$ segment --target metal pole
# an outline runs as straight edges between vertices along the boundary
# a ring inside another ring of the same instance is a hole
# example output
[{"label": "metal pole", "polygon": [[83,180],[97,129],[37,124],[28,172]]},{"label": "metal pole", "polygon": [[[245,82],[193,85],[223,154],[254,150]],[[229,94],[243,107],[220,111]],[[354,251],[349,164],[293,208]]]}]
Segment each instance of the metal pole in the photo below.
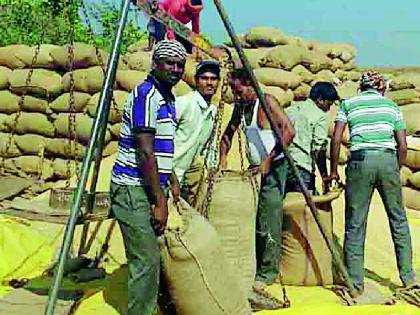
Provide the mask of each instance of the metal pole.
[{"label": "metal pole", "polygon": [[108,117],[110,107],[110,103],[105,101],[109,98],[110,91],[115,80],[115,76],[119,55],[119,49],[127,17],[130,0],[124,0],[121,6],[120,17],[117,31],[115,36],[109,61],[110,66],[107,69],[105,79],[103,85],[96,117],[94,121],[93,129],[90,142],[84,160],[81,173],[81,177],[77,187],[72,201],[72,205],[67,225],[56,271],[54,275],[53,285],[50,290],[48,302],[44,314],[47,315],[54,315],[54,311],[59,289],[63,276],[65,263],[73,240],[74,232],[78,217],[82,198],[86,185],[94,152],[97,145],[101,143],[100,134],[101,128],[105,129],[100,124],[105,120],[99,119],[104,116]]},{"label": "metal pole", "polygon": [[332,241],[327,236],[325,227],[323,225],[317,213],[316,206],[299,173],[299,172],[289,152],[287,147],[283,147],[283,143],[281,131],[271,116],[270,110],[265,101],[264,95],[260,87],[257,79],[248,60],[245,55],[242,47],[237,37],[233,27],[225,10],[220,0],[214,0],[214,3],[235,48],[245,68],[248,72],[250,76],[252,84],[257,94],[260,103],[272,128],[280,142],[283,151],[288,161],[294,175],[298,181],[298,182],[307,204],[311,211],[330,252],[331,252],[334,263],[341,274],[346,285],[349,289],[352,295],[355,295],[355,291],[343,261]]}]

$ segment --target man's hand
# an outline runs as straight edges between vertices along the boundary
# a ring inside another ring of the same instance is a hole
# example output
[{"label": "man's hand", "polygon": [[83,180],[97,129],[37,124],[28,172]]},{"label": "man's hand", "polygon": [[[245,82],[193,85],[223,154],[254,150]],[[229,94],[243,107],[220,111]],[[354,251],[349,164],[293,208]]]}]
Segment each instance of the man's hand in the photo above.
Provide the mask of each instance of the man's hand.
[{"label": "man's hand", "polygon": [[339,181],[340,183],[340,178],[338,173],[336,172],[332,172],[329,178],[329,185],[327,186],[332,187],[338,185]]},{"label": "man's hand", "polygon": [[155,233],[159,236],[163,234],[165,230],[168,218],[168,209],[167,202],[166,198],[163,196],[157,201],[157,205],[153,206],[152,210],[152,220],[153,226]]},{"label": "man's hand", "polygon": [[172,173],[169,181],[172,197],[175,202],[178,202],[180,197],[181,192],[180,191],[180,186],[178,178],[174,170]]},{"label": "man's hand", "polygon": [[323,194],[327,194],[330,190],[331,177],[327,176],[322,176],[322,188]]}]

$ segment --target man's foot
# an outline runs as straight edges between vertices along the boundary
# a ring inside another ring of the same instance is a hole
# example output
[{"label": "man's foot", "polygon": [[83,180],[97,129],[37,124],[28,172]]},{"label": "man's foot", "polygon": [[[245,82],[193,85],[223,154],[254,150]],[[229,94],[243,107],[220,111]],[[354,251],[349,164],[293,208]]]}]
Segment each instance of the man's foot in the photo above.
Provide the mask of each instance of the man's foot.
[{"label": "man's foot", "polygon": [[252,309],[252,311],[271,310],[275,310],[285,308],[284,303],[273,296],[268,292],[264,290],[267,286],[264,282],[256,281],[250,296],[248,299]]}]

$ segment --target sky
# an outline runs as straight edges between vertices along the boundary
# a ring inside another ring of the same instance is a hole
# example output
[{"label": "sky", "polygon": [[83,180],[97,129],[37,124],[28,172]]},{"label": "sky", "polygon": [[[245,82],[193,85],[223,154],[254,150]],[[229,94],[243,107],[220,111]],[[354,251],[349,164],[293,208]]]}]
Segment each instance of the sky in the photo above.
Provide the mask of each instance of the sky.
[{"label": "sky", "polygon": [[[324,42],[345,42],[353,44],[357,48],[358,54],[356,60],[359,66],[413,66],[420,65],[420,0],[277,0],[221,0],[234,26],[237,33],[244,33],[254,26],[272,26],[280,29],[288,35],[300,36],[306,39]],[[227,34],[219,17],[212,0],[203,0],[205,8],[201,17],[202,22],[201,26],[202,32],[208,34],[215,43],[221,43],[227,38]],[[93,1],[109,1],[121,4],[121,0],[85,0],[86,2]],[[145,24],[145,19],[141,18],[143,25]]]}]

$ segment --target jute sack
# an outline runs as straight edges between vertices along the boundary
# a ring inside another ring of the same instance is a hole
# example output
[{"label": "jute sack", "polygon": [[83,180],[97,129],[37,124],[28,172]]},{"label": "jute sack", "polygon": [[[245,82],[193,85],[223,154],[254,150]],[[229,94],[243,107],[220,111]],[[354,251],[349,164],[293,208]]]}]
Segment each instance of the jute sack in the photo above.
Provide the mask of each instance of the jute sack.
[{"label": "jute sack", "polygon": [[33,69],[33,71],[29,85],[25,84],[28,77],[29,69],[15,69],[9,77],[10,88],[13,92],[18,94],[27,93],[42,97],[50,99],[55,97],[62,93],[63,87],[60,74],[50,70],[42,69]]},{"label": "jute sack", "polygon": [[[84,92],[92,94],[99,92],[101,89],[104,78],[104,74],[102,68],[98,66],[85,69],[78,69],[73,72],[74,82],[74,87],[76,91]],[[70,89],[70,82],[71,84],[70,76],[69,72],[64,75],[62,80],[63,82],[64,89],[67,93]]]},{"label": "jute sack", "polygon": [[[339,159],[338,161],[339,165],[343,165],[346,164],[349,158],[350,152],[349,154],[349,150],[345,145],[341,144],[340,147]],[[326,154],[328,159],[331,159],[330,150],[330,141],[328,141],[327,150]]]},{"label": "jute sack", "polygon": [[[327,123],[329,127],[328,135],[332,139],[335,126],[335,121],[337,113],[337,106],[333,105],[330,109],[327,116]],[[348,125],[346,125],[342,138],[342,143],[347,145],[348,144],[349,144],[350,139],[350,135],[348,127]]]},{"label": "jute sack", "polygon": [[420,131],[420,103],[415,103],[417,104],[412,104],[406,105],[401,107],[401,109],[407,129],[407,133],[408,135],[412,135]]},{"label": "jute sack", "polygon": [[[94,120],[85,114],[77,113],[79,114],[75,114],[75,120],[76,122],[75,127],[75,131],[77,139],[81,142],[86,144],[90,141],[91,130]],[[54,121],[54,125],[57,135],[63,137],[68,138],[72,137],[69,131],[69,114],[63,114],[65,113],[59,115],[57,119]],[[107,130],[105,135],[104,144],[108,143],[111,137],[109,131]]]},{"label": "jute sack", "polygon": [[[299,193],[288,193],[283,204],[284,219],[282,235],[282,255],[280,263],[280,268],[284,283],[288,285],[301,285],[305,286],[326,285],[333,285],[332,258],[325,241],[322,236],[310,210],[306,205],[304,197]],[[341,191],[336,191],[323,196],[318,196],[314,197],[314,201],[317,205],[319,217],[325,228],[329,239],[333,241],[332,222],[333,217],[332,215],[331,202],[339,197]]]},{"label": "jute sack", "polygon": [[293,90],[294,100],[298,101],[305,100],[309,97],[310,92],[311,88],[308,84],[302,83],[301,84],[297,89]]},{"label": "jute sack", "polygon": [[214,186],[211,201],[206,210],[204,206],[201,212],[206,213],[209,221],[216,230],[220,237],[225,255],[239,277],[241,282],[242,287],[248,294],[251,290],[254,282],[256,269],[255,236],[256,215],[258,200],[258,195],[257,186],[259,186],[259,176],[248,172],[230,171],[224,171],[215,175]]},{"label": "jute sack", "polygon": [[[113,96],[115,103],[111,100],[111,107],[109,112],[108,121],[113,124],[120,122],[122,118],[124,111],[125,103],[129,94],[124,91],[114,91]],[[100,97],[100,92],[91,97],[87,105],[87,111],[91,117],[96,117],[96,112],[98,105]]]},{"label": "jute sack", "polygon": [[53,138],[55,139],[48,139],[46,146],[47,155],[53,157],[60,157],[64,158],[69,159],[75,158],[80,160],[84,157],[86,149],[81,143],[74,142],[70,145],[68,139]]},{"label": "jute sack", "polygon": [[0,66],[0,89],[7,89],[9,86],[9,82],[8,78],[12,71],[8,68],[3,66]]},{"label": "jute sack", "polygon": [[189,86],[194,87],[195,87],[195,72],[197,64],[195,61],[188,58],[187,58],[185,66],[185,70],[182,78]]},{"label": "jute sack", "polygon": [[147,72],[134,70],[121,70],[117,72],[116,76],[116,80],[118,84],[119,88],[120,88],[126,91],[131,91],[137,86],[143,82],[147,76]]},{"label": "jute sack", "polygon": [[276,86],[281,88],[285,90],[289,89],[293,89],[298,87],[302,81],[299,76],[291,72],[285,71],[280,69],[268,68],[260,68],[254,70],[256,76],[258,80],[263,84],[269,86]]},{"label": "jute sack", "polygon": [[149,72],[151,68],[152,56],[153,55],[149,52],[139,51],[136,52],[131,54],[127,54],[125,57],[126,61],[128,65],[129,69],[134,70],[140,71]]},{"label": "jute sack", "polygon": [[407,158],[405,164],[407,166],[411,169],[414,170],[420,170],[420,150],[415,150],[409,149],[407,153]]},{"label": "jute sack", "polygon": [[18,112],[20,108],[19,105],[19,97],[8,90],[3,90],[1,91],[0,92],[0,112],[3,113],[9,114],[13,113]]},{"label": "jute sack", "polygon": [[10,136],[8,133],[0,133],[0,156],[3,157],[16,157],[21,155],[20,151],[17,147],[14,139],[12,138],[10,143],[11,143],[9,146]]},{"label": "jute sack", "polygon": [[23,49],[17,49],[16,54],[15,52],[16,57],[20,59],[24,63],[26,67],[30,68],[32,65],[32,68],[38,67],[43,68],[54,68],[55,66],[52,58],[50,54],[53,50],[58,48],[59,46],[48,44],[41,44],[39,51],[35,60],[33,59],[35,55],[36,46],[30,47]]},{"label": "jute sack", "polygon": [[401,77],[397,76],[392,78],[390,83],[390,87],[392,91],[402,90],[407,89],[411,89],[415,88],[415,85],[411,82],[410,82],[403,77]]},{"label": "jute sack", "polygon": [[181,199],[177,206],[170,200],[168,204],[169,210],[168,224],[161,245],[161,254],[165,273],[171,297],[175,303],[177,314],[188,315],[252,315],[245,291],[241,288],[239,280],[234,270],[225,257],[222,247],[222,243],[215,229],[200,215],[189,207],[185,201]]},{"label": "jute sack", "polygon": [[0,132],[9,132],[10,130],[10,120],[12,117],[8,115],[0,113]]},{"label": "jute sack", "polygon": [[[88,67],[100,65],[96,52],[94,47],[88,44],[82,43],[75,43],[73,49],[74,56],[73,59],[73,69],[86,68]],[[66,69],[70,69],[70,59],[68,50],[69,44],[53,49],[50,53],[51,56],[55,65],[61,68]],[[104,63],[106,64],[107,55],[104,51],[100,50],[99,53],[102,58]]]},{"label": "jute sack", "polygon": [[303,56],[307,54],[307,51],[305,47],[294,45],[288,45],[284,46],[278,46],[271,49],[260,59],[259,64],[260,66],[265,67],[279,68],[287,70],[291,69],[302,62]]},{"label": "jute sack", "polygon": [[349,62],[350,61],[354,58],[356,57],[356,51],[355,47],[349,44],[333,43],[314,43],[314,50],[318,51],[322,53],[331,58],[339,58],[345,63]]},{"label": "jute sack", "polygon": [[10,170],[14,170],[16,169],[22,171],[27,174],[36,174],[41,175],[42,178],[45,179],[51,178],[53,174],[52,162],[47,159],[42,159],[37,156],[21,156],[15,158],[7,159],[5,163],[5,167]]},{"label": "jute sack", "polygon": [[[53,101],[50,105],[50,108],[55,112],[71,112],[70,105],[70,93],[64,93]],[[77,112],[83,112],[87,104],[91,97],[91,95],[87,93],[78,92],[74,92],[74,111]]]},{"label": "jute sack", "polygon": [[312,73],[316,73],[322,70],[328,70],[333,67],[332,66],[333,63],[331,59],[327,57],[323,54],[316,51],[308,51],[303,55],[302,59],[301,64],[308,68]]},{"label": "jute sack", "polygon": [[405,206],[411,209],[417,210],[420,211],[420,191],[418,190],[413,189],[409,187],[403,187],[402,190],[403,194],[403,198]]},{"label": "jute sack", "polygon": [[290,93],[289,90],[285,92],[282,88],[275,86],[266,86],[261,84],[261,89],[262,87],[263,92],[271,95],[277,100],[282,107],[287,107],[292,102],[293,98],[293,93]]},{"label": "jute sack", "polygon": [[53,124],[49,121],[47,116],[41,113],[31,113],[21,112],[17,122],[16,126],[13,126],[16,114],[11,115],[11,118],[8,123],[11,130],[14,128],[15,132],[19,134],[25,134],[29,133],[41,135],[48,137],[54,137],[55,133]]},{"label": "jute sack", "polygon": [[[413,174],[408,178],[409,183],[414,187],[418,189],[420,189],[420,172],[417,172]],[[418,193],[420,194],[420,192]],[[420,195],[418,196],[420,197]]]},{"label": "jute sack", "polygon": [[307,84],[311,83],[314,79],[314,75],[307,69],[302,65],[298,64],[300,65],[295,66],[291,71],[301,77],[302,82],[306,83]]},{"label": "jute sack", "polygon": [[45,147],[48,140],[48,139],[42,136],[33,134],[27,134],[23,135],[15,135],[14,138],[17,146],[24,155],[38,155],[39,152]]},{"label": "jute sack", "polygon": [[25,49],[29,49],[30,48],[26,45],[9,45],[11,46],[0,47],[0,65],[3,66],[7,67],[11,69],[23,68],[25,67],[25,63],[16,56],[16,52],[19,50]]},{"label": "jute sack", "polygon": [[21,109],[28,112],[37,112],[46,114],[50,114],[53,112],[52,111],[49,106],[48,101],[28,95],[25,95],[22,105]]},{"label": "jute sack", "polygon": [[118,141],[110,141],[105,147],[102,154],[104,157],[109,156],[117,152],[118,152],[119,145]]},{"label": "jute sack", "polygon": [[342,68],[344,64],[342,60],[338,58],[334,58],[332,61],[332,64],[330,70],[334,72],[335,72]]},{"label": "jute sack", "polygon": [[328,69],[326,71],[325,69],[318,72],[314,75],[314,79],[313,83],[321,81],[322,82],[328,82],[332,83],[337,79],[333,72],[332,71]]},{"label": "jute sack", "polygon": [[270,27],[252,27],[249,31],[245,36],[245,40],[253,47],[268,47],[280,45],[286,45],[288,42],[287,36],[283,32],[276,28]]},{"label": "jute sack", "polygon": [[402,186],[406,186],[408,182],[408,180],[413,174],[413,173],[408,167],[404,166],[402,166],[400,170],[400,176],[401,184]]},{"label": "jute sack", "polygon": [[357,65],[354,60],[349,61],[351,62],[344,63],[343,67],[342,65],[342,70],[346,71],[350,71],[356,69],[357,69]]},{"label": "jute sack", "polygon": [[[54,177],[60,179],[64,179],[68,178],[69,174],[71,176],[76,173],[76,165],[74,161],[70,161],[62,159],[58,158],[57,158],[53,160],[52,164]],[[70,174],[67,173],[70,172]]]},{"label": "jute sack", "polygon": [[355,82],[349,81],[347,81],[337,88],[340,98],[347,99],[356,96],[358,93],[359,84]]},{"label": "jute sack", "polygon": [[393,91],[386,93],[385,97],[386,96],[392,100],[399,105],[404,105],[414,103],[420,103],[420,93],[413,89],[407,89],[405,90]]}]

